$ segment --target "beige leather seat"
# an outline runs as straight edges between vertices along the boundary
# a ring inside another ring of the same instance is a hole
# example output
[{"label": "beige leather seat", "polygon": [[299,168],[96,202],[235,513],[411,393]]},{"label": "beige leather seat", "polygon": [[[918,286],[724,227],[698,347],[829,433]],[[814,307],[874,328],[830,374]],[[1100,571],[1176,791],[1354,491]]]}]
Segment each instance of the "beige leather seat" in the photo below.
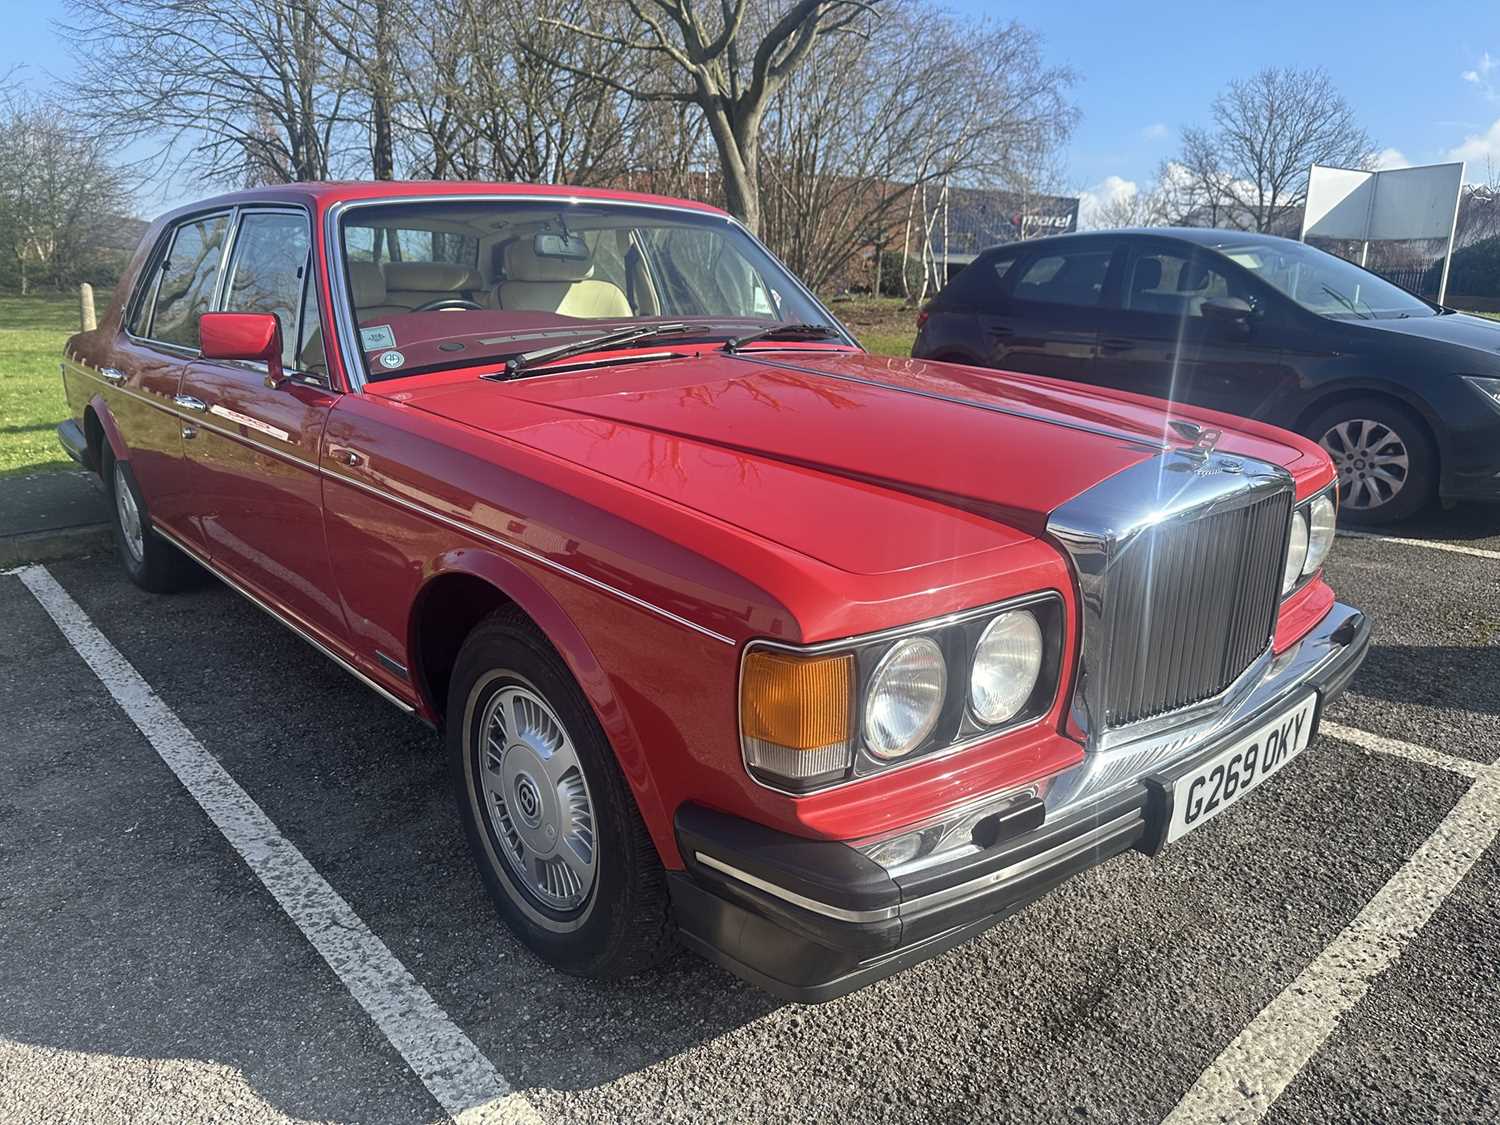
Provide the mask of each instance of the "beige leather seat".
[{"label": "beige leather seat", "polygon": [[495,289],[496,304],[502,309],[555,312],[561,315],[583,318],[629,317],[634,315],[625,293],[614,283],[593,278],[592,260],[536,255],[532,239],[522,238],[508,245],[505,252],[505,279]]},{"label": "beige leather seat", "polygon": [[379,265],[370,262],[350,261],[348,265],[351,288],[357,319],[362,325],[384,316],[396,315],[408,311],[407,307],[389,302],[385,277]]},{"label": "beige leather seat", "polygon": [[477,270],[456,263],[411,261],[390,261],[383,264],[386,298],[389,303],[402,306],[407,311],[447,298],[470,300],[482,305],[487,303],[489,296],[484,280]]}]

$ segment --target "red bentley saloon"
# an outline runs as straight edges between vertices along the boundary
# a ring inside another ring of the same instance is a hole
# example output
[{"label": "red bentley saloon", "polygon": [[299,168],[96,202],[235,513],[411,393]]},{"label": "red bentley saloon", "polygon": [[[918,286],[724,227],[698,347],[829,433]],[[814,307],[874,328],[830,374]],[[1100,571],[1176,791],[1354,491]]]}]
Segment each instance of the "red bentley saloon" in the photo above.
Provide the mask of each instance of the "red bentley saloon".
[{"label": "red bentley saloon", "polygon": [[153,224],[98,329],[71,338],[62,369],[72,413],[60,440],[111,491],[120,559],[135,583],[164,594],[203,566],[386,699],[444,731],[459,812],[500,915],[532,950],[563,971],[606,978],[638,971],[681,943],[777,994],[809,1002],[836,996],[967,939],[1078,871],[1132,847],[1154,853],[1286,773],[1365,654],[1370,628],[1322,579],[1336,521],[1335,472],[1315,443],[1266,426],[1105,389],[940,363],[874,357],[733,218],[702,204],[614,192],[480,184],[295,185],[225,196],[180,209]]}]

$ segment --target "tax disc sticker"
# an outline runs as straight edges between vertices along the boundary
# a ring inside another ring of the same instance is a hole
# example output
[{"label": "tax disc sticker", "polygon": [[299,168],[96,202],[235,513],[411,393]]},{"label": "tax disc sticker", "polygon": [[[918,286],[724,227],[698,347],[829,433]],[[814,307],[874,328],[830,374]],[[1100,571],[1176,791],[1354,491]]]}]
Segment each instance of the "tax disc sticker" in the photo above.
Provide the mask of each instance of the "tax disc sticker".
[{"label": "tax disc sticker", "polygon": [[383,352],[378,358],[378,362],[384,367],[388,369],[394,369],[403,366],[406,361],[404,355],[400,351],[394,350]]},{"label": "tax disc sticker", "polygon": [[394,347],[396,342],[392,328],[387,324],[360,328],[361,340],[365,351],[376,351],[381,349]]}]

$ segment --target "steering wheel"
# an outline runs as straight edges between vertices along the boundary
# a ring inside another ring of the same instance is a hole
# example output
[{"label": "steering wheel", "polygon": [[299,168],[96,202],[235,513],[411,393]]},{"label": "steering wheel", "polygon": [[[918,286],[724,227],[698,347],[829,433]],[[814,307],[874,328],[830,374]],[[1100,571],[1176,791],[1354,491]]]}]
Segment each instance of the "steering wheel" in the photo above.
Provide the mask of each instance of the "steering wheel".
[{"label": "steering wheel", "polygon": [[439,298],[412,309],[411,312],[436,311],[482,310],[484,306],[471,300],[460,298]]}]

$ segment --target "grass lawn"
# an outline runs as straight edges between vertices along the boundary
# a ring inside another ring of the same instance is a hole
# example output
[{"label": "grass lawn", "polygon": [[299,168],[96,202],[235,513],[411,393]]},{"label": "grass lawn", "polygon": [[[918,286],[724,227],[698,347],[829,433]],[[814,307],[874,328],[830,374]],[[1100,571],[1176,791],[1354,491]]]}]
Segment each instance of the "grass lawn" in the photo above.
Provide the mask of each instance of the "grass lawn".
[{"label": "grass lawn", "polygon": [[69,414],[58,366],[65,338],[79,330],[78,297],[74,294],[23,297],[0,296],[0,476],[46,469],[66,468],[73,464],[57,441],[54,427]]},{"label": "grass lawn", "polygon": [[916,333],[916,310],[905,306],[901,299],[860,296],[830,301],[829,308],[852,331],[861,344],[873,353],[901,357],[910,356]]}]

